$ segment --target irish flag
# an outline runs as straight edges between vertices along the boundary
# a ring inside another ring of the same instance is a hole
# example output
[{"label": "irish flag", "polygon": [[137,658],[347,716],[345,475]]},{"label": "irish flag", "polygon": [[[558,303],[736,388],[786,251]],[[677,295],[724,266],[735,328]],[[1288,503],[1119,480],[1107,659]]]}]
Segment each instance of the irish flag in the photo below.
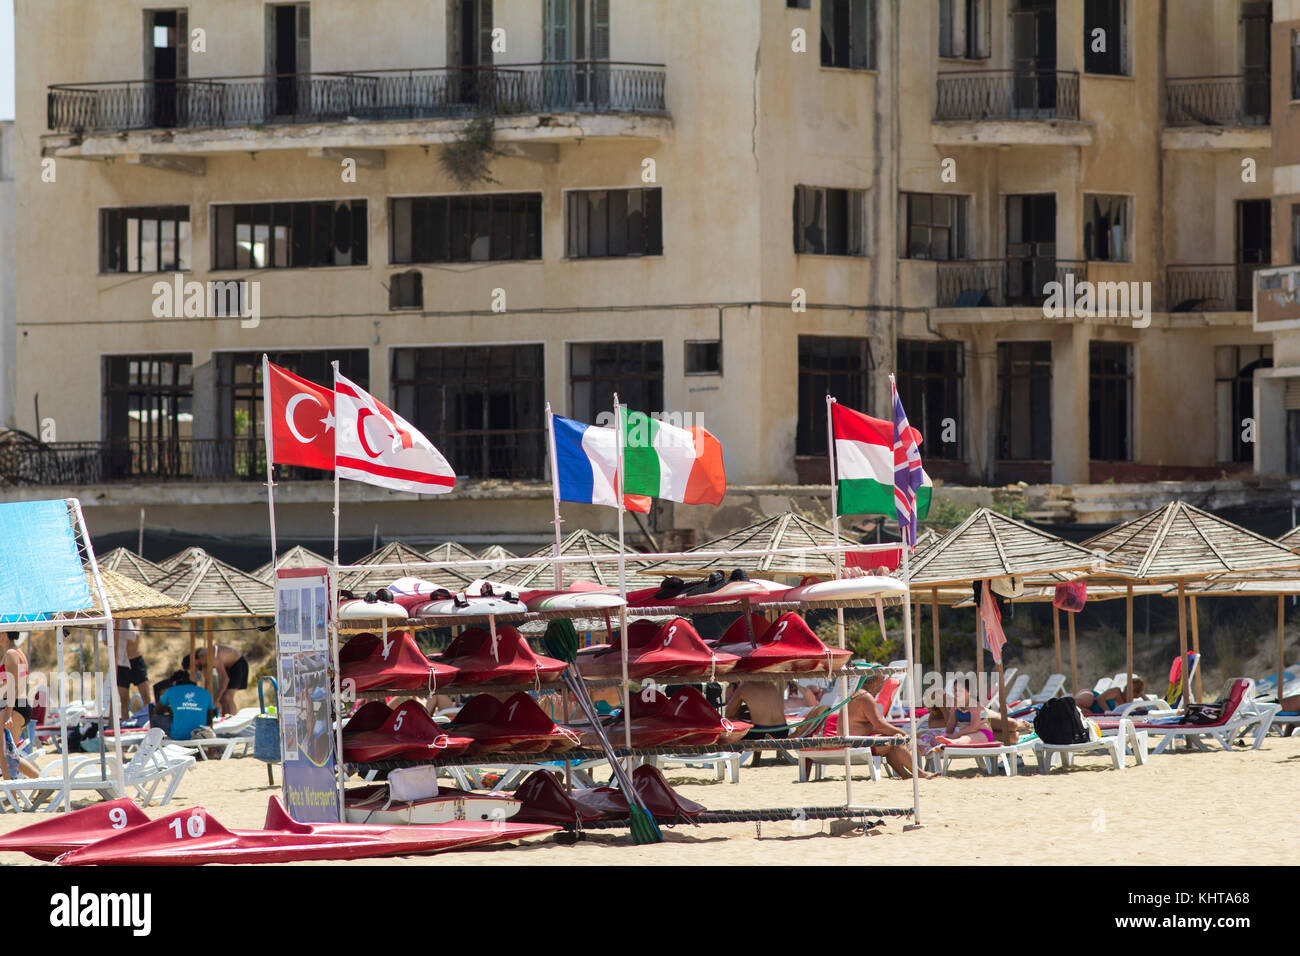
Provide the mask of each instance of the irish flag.
[{"label": "irish flag", "polygon": [[[892,421],[874,418],[848,408],[836,402],[832,406],[832,420],[835,446],[836,480],[840,514],[871,514],[892,515],[896,514],[894,428]],[[931,478],[923,472],[922,486],[917,490],[917,518],[924,519],[928,514],[932,491]],[[911,431],[919,447],[921,443],[921,434],[913,427]]]},{"label": "irish flag", "polygon": [[624,459],[624,490],[627,495],[645,495],[687,504],[721,504],[726,490],[726,476],[721,445],[714,436],[701,426],[682,428],[622,407],[619,421],[625,432]]}]

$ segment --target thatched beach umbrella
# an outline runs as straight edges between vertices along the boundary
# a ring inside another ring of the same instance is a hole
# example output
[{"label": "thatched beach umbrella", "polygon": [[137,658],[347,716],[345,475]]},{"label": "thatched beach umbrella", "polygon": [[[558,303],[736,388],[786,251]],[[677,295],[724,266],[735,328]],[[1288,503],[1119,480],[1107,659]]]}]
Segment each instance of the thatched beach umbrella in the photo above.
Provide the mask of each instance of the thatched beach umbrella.
[{"label": "thatched beach umbrella", "polygon": [[[1185,597],[1188,582],[1216,577],[1219,581],[1233,581],[1257,571],[1300,570],[1300,556],[1277,542],[1183,502],[1174,501],[1084,541],[1084,545],[1098,553],[1105,568],[1094,577],[1123,583],[1168,581],[1176,585],[1178,608],[1180,653],[1184,685],[1184,710],[1191,701]],[[1128,680],[1131,693],[1133,669],[1132,597],[1128,599],[1126,635]],[[1193,628],[1193,652],[1199,653],[1199,633]]]},{"label": "thatched beach umbrella", "polygon": [[[619,554],[619,542],[615,539],[583,529],[570,533],[563,538],[560,545],[560,556],[568,557],[573,556],[615,555]],[[579,562],[561,564],[561,585],[566,588],[578,581],[588,581],[611,587],[619,586],[616,562]],[[552,588],[554,581],[554,565],[536,564],[512,570],[508,567],[496,576],[497,580],[519,590]],[[551,557],[555,551],[553,545],[547,545],[531,553],[529,557]],[[632,559],[624,564],[629,571],[644,568],[645,562]]]},{"label": "thatched beach umbrella", "polygon": [[481,550],[476,556],[480,560],[490,560],[496,563],[484,568],[484,576],[489,576],[498,573],[509,565],[511,560],[519,556],[501,545],[491,545]]},{"label": "thatched beach umbrella", "polygon": [[290,568],[294,569],[327,567],[332,563],[329,559],[301,545],[296,545],[279,555],[275,562],[268,562],[252,572],[253,576],[267,582],[274,586],[276,581],[276,570]]},{"label": "thatched beach umbrella", "polygon": [[188,611],[188,605],[125,574],[101,567],[100,572],[106,599],[115,620],[149,618],[171,619],[180,617]]},{"label": "thatched beach umbrella", "polygon": [[[918,553],[910,563],[910,587],[932,590],[932,610],[937,606],[939,589],[944,586],[953,587],[1005,577],[1042,577],[1055,572],[1077,571],[1091,567],[1095,561],[1093,554],[1086,549],[990,509],[980,508],[931,546]],[[984,626],[977,609],[977,630],[976,665],[978,673],[983,673]],[[938,626],[934,627],[935,667],[938,671]],[[998,661],[999,688],[1004,687],[1004,669]]]},{"label": "thatched beach umbrella", "polygon": [[454,541],[446,541],[425,551],[428,560],[435,561],[450,561],[471,560],[476,557],[471,550]]},{"label": "thatched beach umbrella", "polygon": [[99,564],[101,571],[108,570],[144,584],[164,574],[162,567],[123,547],[119,547],[111,551],[100,559]]},{"label": "thatched beach umbrella", "polygon": [[463,590],[473,579],[464,573],[445,568],[436,569],[418,566],[433,560],[458,560],[462,556],[454,556],[450,558],[433,558],[424,552],[400,541],[387,544],[356,562],[357,565],[412,565],[407,568],[385,570],[357,571],[346,576],[339,582],[339,587],[360,596],[388,586],[399,577],[414,576],[428,581],[437,587],[442,587],[454,592]]},{"label": "thatched beach umbrella", "polygon": [[834,532],[794,513],[790,512],[768,518],[697,546],[685,552],[685,557],[657,562],[643,568],[642,573],[660,575],[705,575],[714,570],[728,571],[739,567],[751,575],[764,577],[783,576],[799,578],[812,575],[830,578],[838,576],[836,553],[768,554],[757,556],[690,559],[689,554],[694,551],[767,550],[778,548],[811,547],[832,547],[846,543],[842,537],[837,540]]}]

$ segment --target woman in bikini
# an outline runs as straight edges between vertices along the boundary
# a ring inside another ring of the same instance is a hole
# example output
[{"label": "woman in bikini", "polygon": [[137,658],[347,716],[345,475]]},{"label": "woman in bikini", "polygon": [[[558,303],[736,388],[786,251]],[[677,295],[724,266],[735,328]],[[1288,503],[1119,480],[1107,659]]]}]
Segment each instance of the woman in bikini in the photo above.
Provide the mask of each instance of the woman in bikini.
[{"label": "woman in bikini", "polygon": [[14,779],[17,773],[29,778],[39,777],[39,771],[31,763],[17,755],[16,745],[24,728],[31,718],[32,711],[28,698],[28,661],[19,647],[20,634],[16,631],[7,631],[0,634],[0,702],[3,706],[0,721],[4,729],[4,759],[0,761],[0,770],[5,780]]},{"label": "woman in bikini", "polygon": [[949,712],[944,734],[935,738],[936,746],[980,744],[994,742],[995,738],[987,717],[987,711],[978,705],[971,706],[968,682],[960,681],[954,687],[954,706]]}]

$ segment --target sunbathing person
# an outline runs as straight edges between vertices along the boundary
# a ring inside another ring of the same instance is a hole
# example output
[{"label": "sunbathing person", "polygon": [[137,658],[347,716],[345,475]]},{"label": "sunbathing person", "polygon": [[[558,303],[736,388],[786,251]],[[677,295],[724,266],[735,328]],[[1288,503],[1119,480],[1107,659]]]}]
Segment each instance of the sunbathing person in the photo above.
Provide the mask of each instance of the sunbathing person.
[{"label": "sunbathing person", "polygon": [[968,682],[960,681],[953,688],[954,705],[949,711],[943,734],[935,738],[935,746],[982,744],[994,742],[995,738],[988,719],[988,712],[984,707],[971,705]]},{"label": "sunbathing person", "polygon": [[1093,691],[1081,691],[1075,695],[1075,702],[1085,714],[1105,714],[1130,701],[1141,699],[1145,692],[1145,682],[1141,677],[1133,675],[1133,695],[1126,694],[1123,688],[1114,686],[1098,694]]},{"label": "sunbathing person", "polygon": [[[746,719],[755,726],[745,735],[744,740],[785,739],[789,733],[789,727],[784,714],[784,702],[781,685],[773,682],[752,681],[735,684],[724,711],[724,716],[729,719]],[[761,764],[761,751],[755,748],[753,766],[758,768]],[[742,717],[742,707],[747,713],[748,717]]]},{"label": "sunbathing person", "polygon": [[[888,766],[901,778],[911,778],[913,771],[910,749],[906,741],[906,731],[888,722],[882,713],[876,697],[881,691],[886,675],[882,672],[869,676],[864,687],[851,695],[847,708],[849,736],[897,736],[902,738],[899,742],[872,746],[871,750],[874,755],[883,757]],[[933,773],[921,771],[917,775],[924,780],[933,777]]]},{"label": "sunbathing person", "polygon": [[36,778],[40,775],[36,767],[17,753],[17,742],[33,714],[28,697],[28,661],[20,648],[21,636],[19,631],[5,631],[0,638],[0,720],[3,727],[3,757],[0,761],[0,772],[4,779],[15,779],[19,773],[28,778]]}]

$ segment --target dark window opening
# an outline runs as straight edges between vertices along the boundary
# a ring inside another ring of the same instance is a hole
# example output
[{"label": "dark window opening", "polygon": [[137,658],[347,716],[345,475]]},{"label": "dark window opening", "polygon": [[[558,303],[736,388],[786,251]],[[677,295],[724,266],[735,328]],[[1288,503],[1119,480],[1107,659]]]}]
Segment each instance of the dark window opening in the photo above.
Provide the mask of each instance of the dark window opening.
[{"label": "dark window opening", "polygon": [[626,341],[619,342],[575,343],[569,346],[570,408],[573,419],[594,424],[602,413],[613,414],[613,396],[617,392],[620,403],[633,410],[648,413],[664,411],[664,370],[662,341]]},{"label": "dark window opening", "polygon": [[103,359],[103,392],[104,436],[107,446],[103,453],[103,468],[109,477],[139,476],[177,476],[188,474],[189,445],[193,435],[193,368],[191,354],[175,354],[108,356]]},{"label": "dark window opening", "polygon": [[965,197],[913,193],[904,195],[905,213],[904,224],[905,238],[901,245],[905,258],[939,260],[950,260],[966,258],[968,224],[966,213],[968,206]]},{"label": "dark window opening", "polygon": [[861,70],[875,69],[875,0],[821,0],[820,35],[821,66]]},{"label": "dark window opening", "polygon": [[1215,386],[1219,425],[1218,432],[1218,458],[1219,462],[1249,463],[1253,461],[1254,443],[1242,437],[1247,433],[1247,420],[1254,420],[1254,390],[1253,376],[1256,369],[1273,367],[1272,346],[1268,345],[1248,346],[1218,346],[1215,350]]},{"label": "dark window opening", "polygon": [[395,264],[501,260],[536,260],[541,258],[541,216],[542,202],[540,194],[521,193],[465,196],[404,198],[390,200],[390,263]]},{"label": "dark window opening", "polygon": [[793,209],[794,251],[798,254],[867,256],[865,191],[807,186],[795,186]]},{"label": "dark window opening", "polygon": [[566,198],[566,255],[572,258],[632,257],[663,254],[662,191],[659,187],[643,189],[591,190],[569,191]]},{"label": "dark window opening", "polygon": [[988,0],[939,0],[939,57],[946,58],[987,59],[990,55],[990,36]]},{"label": "dark window opening", "polygon": [[390,310],[407,309],[421,309],[423,304],[422,273],[413,270],[408,272],[393,274],[390,278],[388,306]]},{"label": "dark window opening", "polygon": [[1125,0],[1085,0],[1084,13],[1084,68],[1087,73],[1107,75],[1123,75],[1127,73],[1125,61]]},{"label": "dark window opening", "polygon": [[1051,342],[998,342],[999,406],[997,456],[1001,461],[1050,461],[1052,457]]},{"label": "dark window opening", "polygon": [[1124,196],[1090,194],[1085,196],[1084,246],[1086,258],[1091,261],[1106,261],[1117,262],[1128,261],[1130,257],[1130,200]]},{"label": "dark window opening", "polygon": [[921,431],[923,442],[921,450],[923,458],[963,460],[963,444],[964,346],[959,342],[899,339],[897,343],[898,391],[911,424]]},{"label": "dark window opening", "polygon": [[868,339],[815,336],[800,336],[798,340],[798,419],[796,435],[796,454],[802,456],[823,456],[828,454],[826,396],[831,395],[847,407],[871,414],[871,373],[874,363]]},{"label": "dark window opening", "polygon": [[1090,458],[1095,461],[1128,461],[1132,459],[1133,400],[1133,348],[1131,344],[1093,341],[1090,345],[1089,428]]},{"label": "dark window opening", "polygon": [[101,209],[100,214],[100,271],[104,273],[135,273],[173,271],[188,271],[191,267],[191,225],[188,205],[111,209]]},{"label": "dark window opening", "polygon": [[246,270],[367,265],[368,226],[365,200],[219,205],[211,206],[212,270]]},{"label": "dark window opening", "polygon": [[685,374],[692,375],[712,375],[721,374],[722,368],[721,356],[722,344],[720,340],[692,340],[685,343]]}]

